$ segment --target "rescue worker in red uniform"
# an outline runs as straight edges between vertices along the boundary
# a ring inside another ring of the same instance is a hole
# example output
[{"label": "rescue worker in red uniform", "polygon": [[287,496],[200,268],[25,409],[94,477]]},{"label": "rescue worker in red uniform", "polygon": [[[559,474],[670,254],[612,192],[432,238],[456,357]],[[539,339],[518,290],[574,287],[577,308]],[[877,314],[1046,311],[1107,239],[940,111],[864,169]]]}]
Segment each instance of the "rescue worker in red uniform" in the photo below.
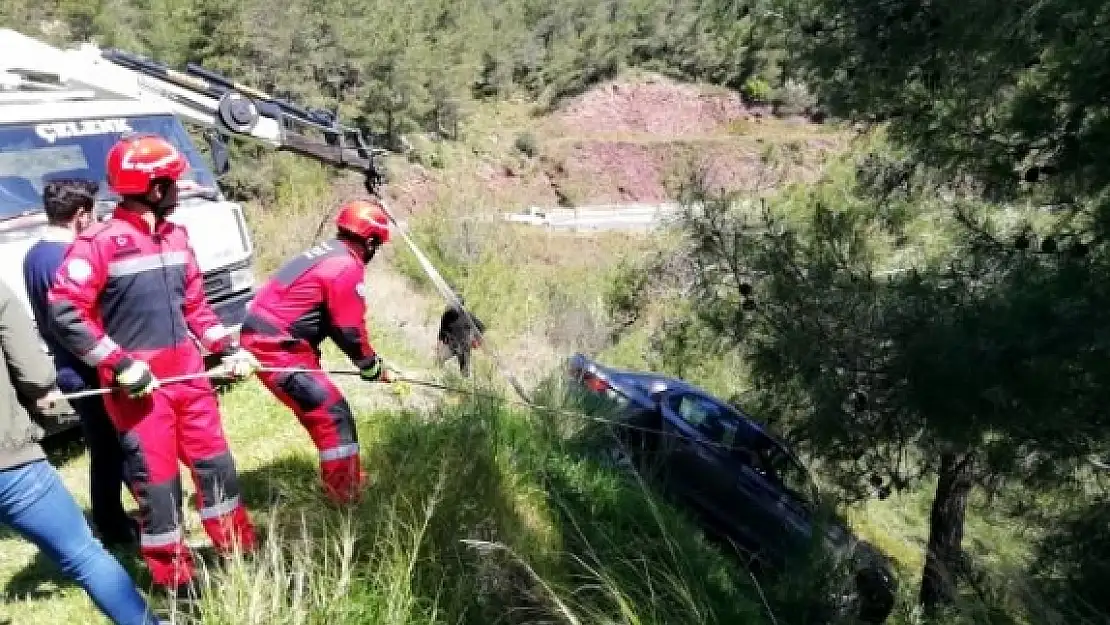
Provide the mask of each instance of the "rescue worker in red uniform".
[{"label": "rescue worker in red uniform", "polygon": [[[317,448],[325,493],[335,504],[354,502],[367,477],[361,471],[358,439],[352,410],[341,392],[321,369],[319,343],[329,337],[359,369],[364,380],[390,383],[390,374],[370,343],[365,324],[364,277],[366,264],[373,258],[380,245],[388,242],[390,233],[386,213],[375,202],[358,200],[342,205],[336,220],[337,236],[290,259],[262,286],[253,300],[241,330],[242,346],[251,352],[263,368],[256,376],[272,393],[295,413]],[[266,368],[290,368],[315,370],[310,372],[267,372]]]},{"label": "rescue worker in red uniform", "polygon": [[225,553],[237,546],[248,552],[255,547],[254,529],[240,498],[238,475],[223,430],[215,391],[207,378],[160,383],[160,379],[205,372],[202,354],[190,336],[190,330],[207,350],[220,356],[234,379],[248,376],[255,365],[248,352],[243,351],[206,302],[202,277],[185,229],[164,219],[178,203],[178,179],[189,169],[186,157],[165,139],[150,134],[122,138],[107,154],[107,185],[122,197],[109,221],[91,226],[77,236],[60,266],[47,299],[58,339],[97,371],[101,384],[118,388],[104,397],[106,408],[121,437],[127,483],[139,505],[140,551],[156,583],[181,597],[194,591],[194,563],[182,536],[182,488],[177,461],[181,460],[189,468],[197,493],[196,504],[204,529],[218,550]]}]

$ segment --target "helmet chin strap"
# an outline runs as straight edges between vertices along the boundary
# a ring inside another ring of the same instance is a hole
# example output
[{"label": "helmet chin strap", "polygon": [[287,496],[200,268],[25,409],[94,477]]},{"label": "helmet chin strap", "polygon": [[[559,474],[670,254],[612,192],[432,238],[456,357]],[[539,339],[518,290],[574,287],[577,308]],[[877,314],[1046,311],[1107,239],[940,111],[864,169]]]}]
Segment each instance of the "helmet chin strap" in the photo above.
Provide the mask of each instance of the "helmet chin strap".
[{"label": "helmet chin strap", "polygon": [[153,202],[149,201],[146,196],[137,197],[133,198],[136,202],[150,209],[158,219],[163,219],[176,207],[177,202],[169,199],[171,196],[169,191],[174,181],[166,179],[160,179],[152,182],[151,188],[160,190],[160,200]]},{"label": "helmet chin strap", "polygon": [[364,255],[365,263],[367,264],[374,258],[379,246],[375,238],[372,238],[365,241],[364,245],[366,252]]}]

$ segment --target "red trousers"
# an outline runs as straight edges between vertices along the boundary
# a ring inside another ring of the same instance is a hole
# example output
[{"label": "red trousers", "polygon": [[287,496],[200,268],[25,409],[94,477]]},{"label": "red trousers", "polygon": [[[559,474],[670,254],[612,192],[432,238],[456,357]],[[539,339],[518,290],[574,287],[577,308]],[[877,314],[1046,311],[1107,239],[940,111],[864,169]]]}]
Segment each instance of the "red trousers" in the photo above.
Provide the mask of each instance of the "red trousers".
[{"label": "red trousers", "polygon": [[[354,501],[364,481],[359,454],[359,446],[353,414],[348,403],[340,391],[324,372],[258,372],[257,377],[282,403],[292,410],[313,441],[318,451],[322,480],[325,492],[332,501],[342,504]],[[242,346],[253,354],[264,368],[291,368],[319,370],[321,366],[318,356],[303,342],[290,347],[289,341],[278,341],[268,337],[245,333],[241,337]]]},{"label": "red trousers", "polygon": [[200,515],[203,527],[217,549],[226,553],[237,546],[245,552],[255,548],[255,535],[248,514],[241,501],[237,472],[224,434],[215,391],[206,379],[165,384],[145,398],[131,399],[121,393],[106,395],[105,406],[119,432],[125,457],[125,476],[130,489],[139,506],[140,552],[149,567],[154,583],[174,587],[190,581],[194,574],[194,564],[183,538],[182,513],[182,487],[178,464],[179,459],[188,467],[197,493],[194,504]]}]

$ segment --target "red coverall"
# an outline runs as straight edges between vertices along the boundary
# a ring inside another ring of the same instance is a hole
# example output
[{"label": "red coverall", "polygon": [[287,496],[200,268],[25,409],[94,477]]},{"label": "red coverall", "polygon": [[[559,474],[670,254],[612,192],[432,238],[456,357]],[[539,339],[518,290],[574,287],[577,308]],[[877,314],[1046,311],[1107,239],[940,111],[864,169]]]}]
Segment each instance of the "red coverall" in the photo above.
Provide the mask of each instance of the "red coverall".
[{"label": "red coverall", "polygon": [[[330,337],[360,369],[373,363],[376,356],[365,327],[366,306],[363,297],[364,262],[356,251],[340,240],[332,239],[294,257],[281,267],[259,291],[252,302],[241,331],[241,345],[253,354],[264,368],[321,369],[319,343]],[[362,481],[358,440],[352,410],[341,392],[325,373],[276,373],[263,371],[256,374],[262,383],[294,412],[311,437],[319,453],[322,479],[326,493],[334,501],[341,503],[353,500]]]},{"label": "red coverall", "polygon": [[[152,231],[138,214],[118,207],[111,220],[80,233],[66,255],[49,294],[50,310],[62,343],[97,370],[102,386],[113,386],[114,367],[129,359],[144,360],[158,379],[204,371],[203,357],[187,331],[191,330],[211,352],[219,352],[232,342],[228,332],[205,301],[202,277],[184,228],[164,220]],[[198,494],[195,502],[205,530],[217,548],[226,552],[236,543],[245,551],[255,547],[254,530],[240,498],[237,472],[222,427],[216,393],[207,379],[163,384],[150,395],[135,400],[118,391],[105,396],[106,408],[121,436],[128,484],[140,507],[140,549],[156,584],[173,588],[193,579],[193,560],[182,538],[182,488],[178,467],[179,458],[188,466]]]}]

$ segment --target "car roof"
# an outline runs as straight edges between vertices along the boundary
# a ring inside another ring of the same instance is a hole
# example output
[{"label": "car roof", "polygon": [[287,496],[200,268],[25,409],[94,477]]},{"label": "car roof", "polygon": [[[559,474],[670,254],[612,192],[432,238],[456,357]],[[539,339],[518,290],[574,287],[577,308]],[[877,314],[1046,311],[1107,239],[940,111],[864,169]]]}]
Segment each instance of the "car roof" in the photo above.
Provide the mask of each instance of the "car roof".
[{"label": "car roof", "polygon": [[744,420],[748,427],[767,437],[777,444],[785,447],[784,443],[768,431],[760,421],[743,411],[722,400],[706,390],[700,387],[680,378],[666,375],[615,367],[603,364],[592,358],[581,353],[575,353],[570,359],[580,366],[587,365],[592,365],[608,378],[631,378],[639,380],[660,380],[666,382],[669,391],[678,390],[703,396]]}]

